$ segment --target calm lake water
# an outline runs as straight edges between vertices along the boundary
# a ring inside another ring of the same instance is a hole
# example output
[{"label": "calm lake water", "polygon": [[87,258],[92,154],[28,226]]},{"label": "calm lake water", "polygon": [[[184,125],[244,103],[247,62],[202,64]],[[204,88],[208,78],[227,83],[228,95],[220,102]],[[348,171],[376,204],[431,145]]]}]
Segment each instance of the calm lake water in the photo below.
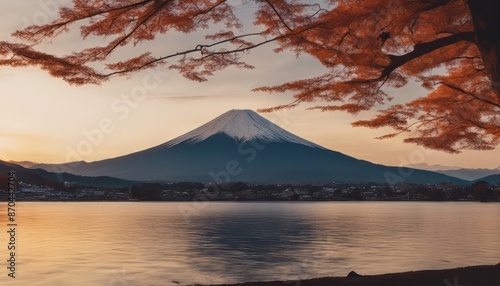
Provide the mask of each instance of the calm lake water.
[{"label": "calm lake water", "polygon": [[[220,283],[285,279],[290,280],[326,276],[345,276],[351,269],[363,274],[371,274],[422,269],[432,269],[483,264],[496,264],[500,262],[500,204],[491,203],[453,202],[439,203],[411,202],[219,203],[150,203],[134,202],[112,203],[71,203],[19,202],[17,208],[17,268],[15,281],[8,279],[4,261],[0,271],[0,284],[16,282],[8,285],[174,285]],[[5,228],[7,216],[5,206],[0,206],[0,225],[3,234],[0,238],[0,262],[8,259]]]}]

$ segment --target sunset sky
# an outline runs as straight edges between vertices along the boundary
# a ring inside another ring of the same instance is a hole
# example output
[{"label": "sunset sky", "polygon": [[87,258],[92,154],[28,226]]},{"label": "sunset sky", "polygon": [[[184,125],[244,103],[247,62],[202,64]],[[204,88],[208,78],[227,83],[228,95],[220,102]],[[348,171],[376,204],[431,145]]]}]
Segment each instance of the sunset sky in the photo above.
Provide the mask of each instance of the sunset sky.
[{"label": "sunset sky", "polygon": [[[186,80],[173,71],[158,70],[139,73],[130,78],[116,77],[100,86],[71,86],[62,80],[53,78],[45,72],[37,68],[0,68],[0,82],[2,101],[0,108],[0,160],[28,160],[37,162],[56,163],[78,160],[92,161],[123,155],[158,145],[189,131],[231,109],[258,109],[292,102],[291,94],[269,94],[252,92],[251,88],[282,83],[288,81],[322,74],[325,70],[315,60],[305,55],[297,58],[291,53],[274,54],[271,44],[255,51],[246,58],[247,62],[255,66],[254,70],[229,69],[218,73],[207,82],[199,83]],[[351,127],[350,122],[369,117],[373,112],[361,114],[356,117],[343,113],[324,113],[304,110],[309,106],[303,105],[291,110],[262,115],[290,132],[328,148],[358,158],[386,165],[398,165],[410,163],[421,163],[480,168],[497,168],[500,164],[500,148],[493,151],[469,151],[456,155],[435,151],[422,152],[419,146],[402,143],[403,136],[381,141],[373,138],[391,131]],[[60,0],[20,0],[16,1],[3,1],[0,5],[0,40],[8,40],[11,33],[29,23],[41,24],[55,18],[55,7],[68,2]],[[157,53],[170,53],[193,47],[195,42],[202,40],[194,35],[173,34],[135,48],[141,51],[151,50]],[[73,33],[56,40],[46,48],[51,51],[62,54],[101,42],[98,38],[83,42]],[[409,84],[405,89],[389,91],[396,101],[402,101],[422,95],[426,92],[416,84]],[[76,156],[74,151],[81,147],[84,141],[91,142],[91,149]],[[147,90],[147,96],[135,101],[130,95],[139,90]],[[90,134],[96,134],[98,128],[107,130],[99,138],[89,139]],[[115,57],[126,59],[131,53],[140,54],[129,49]]]}]

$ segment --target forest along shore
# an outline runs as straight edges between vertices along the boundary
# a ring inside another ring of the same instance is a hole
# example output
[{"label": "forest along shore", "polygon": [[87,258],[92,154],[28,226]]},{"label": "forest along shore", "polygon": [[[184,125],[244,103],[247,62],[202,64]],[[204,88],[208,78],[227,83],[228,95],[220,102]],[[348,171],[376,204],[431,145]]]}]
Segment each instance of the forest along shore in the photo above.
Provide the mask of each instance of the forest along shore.
[{"label": "forest along shore", "polygon": [[225,284],[233,286],[254,286],[258,285],[267,286],[364,286],[493,286],[500,285],[500,262],[499,264],[487,266],[475,266],[442,270],[428,270],[409,272],[364,276],[352,272],[346,277],[329,277],[303,280],[299,281],[281,281],[259,282],[254,282],[235,284]]}]

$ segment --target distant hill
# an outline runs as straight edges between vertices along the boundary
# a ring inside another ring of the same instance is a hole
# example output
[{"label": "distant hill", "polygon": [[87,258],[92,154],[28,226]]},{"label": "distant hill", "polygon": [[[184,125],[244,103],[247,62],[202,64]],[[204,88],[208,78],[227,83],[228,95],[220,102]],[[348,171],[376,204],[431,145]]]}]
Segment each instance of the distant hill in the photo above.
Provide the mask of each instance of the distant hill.
[{"label": "distant hill", "polygon": [[74,168],[79,167],[82,165],[88,164],[87,162],[83,161],[76,161],[74,162],[55,164],[37,163],[28,168],[33,169],[43,169],[50,172],[57,173],[72,173],[74,172]]},{"label": "distant hill", "polygon": [[458,169],[456,170],[438,170],[434,172],[436,172],[463,179],[472,181],[475,180],[482,178],[486,176],[500,175],[500,169]]},{"label": "distant hill", "polygon": [[480,181],[485,181],[491,184],[491,185],[500,184],[500,174],[496,175],[493,175],[482,178],[475,181],[475,182]]},{"label": "distant hill", "polygon": [[410,164],[406,166],[412,168],[425,170],[434,171],[439,171],[456,170],[461,168],[457,166],[452,166],[438,165],[440,164],[433,165],[425,163],[417,163],[413,164]]},{"label": "distant hill", "polygon": [[472,169],[474,168],[462,168],[454,166],[431,165],[424,163],[420,163],[418,164],[414,164],[408,165],[408,167],[420,169],[424,170],[428,170],[455,177],[470,181],[474,181],[487,176],[500,174],[500,166],[494,169],[480,168]]},{"label": "distant hill", "polygon": [[[55,173],[40,169],[29,169],[19,165],[2,161],[0,159],[0,174],[6,177],[8,172],[12,171],[12,170],[16,172],[16,177],[18,182],[23,182],[38,185],[51,185],[58,182],[65,182],[65,181],[79,184],[84,186],[93,187],[106,187],[115,188],[131,186],[135,184],[135,182],[106,176],[98,176],[94,177],[77,175],[66,173]],[[1,179],[4,180],[3,176]]]},{"label": "distant hill", "polygon": [[[16,164],[6,162],[0,160],[0,174],[6,177],[9,171],[15,171],[16,175],[17,181],[23,181],[31,184],[42,185],[46,184],[50,181],[39,174],[38,174],[32,170],[28,169]],[[0,188],[4,189],[5,187],[2,185]]]},{"label": "distant hill", "polygon": [[28,161],[14,161],[10,160],[12,161],[8,161],[6,162],[10,163],[22,166],[22,167],[29,168],[33,167],[33,166],[38,164],[39,163]]}]

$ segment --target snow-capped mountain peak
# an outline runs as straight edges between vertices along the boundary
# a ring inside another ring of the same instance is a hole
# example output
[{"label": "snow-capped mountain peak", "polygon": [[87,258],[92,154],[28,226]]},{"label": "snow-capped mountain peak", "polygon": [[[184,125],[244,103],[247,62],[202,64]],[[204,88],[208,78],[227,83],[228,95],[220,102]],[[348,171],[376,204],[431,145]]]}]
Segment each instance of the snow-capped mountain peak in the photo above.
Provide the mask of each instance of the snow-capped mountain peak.
[{"label": "snow-capped mountain peak", "polygon": [[164,144],[165,147],[171,147],[183,142],[194,144],[202,141],[216,134],[223,133],[237,140],[247,141],[257,139],[264,141],[275,142],[288,142],[305,145],[310,147],[323,148],[323,147],[297,136],[285,130],[251,110],[230,110],[205,124]]}]

